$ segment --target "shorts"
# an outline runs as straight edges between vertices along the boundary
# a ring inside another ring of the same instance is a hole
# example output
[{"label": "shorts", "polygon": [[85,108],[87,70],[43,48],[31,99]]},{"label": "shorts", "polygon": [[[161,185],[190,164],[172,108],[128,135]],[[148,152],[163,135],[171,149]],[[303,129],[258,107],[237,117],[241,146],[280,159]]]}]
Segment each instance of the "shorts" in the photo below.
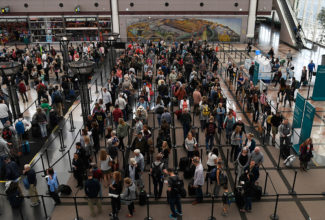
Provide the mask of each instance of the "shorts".
[{"label": "shorts", "polygon": [[111,167],[110,169],[106,170],[102,170],[103,174],[110,174],[112,171]]},{"label": "shorts", "polygon": [[272,126],[272,134],[276,135],[278,132],[278,127]]}]

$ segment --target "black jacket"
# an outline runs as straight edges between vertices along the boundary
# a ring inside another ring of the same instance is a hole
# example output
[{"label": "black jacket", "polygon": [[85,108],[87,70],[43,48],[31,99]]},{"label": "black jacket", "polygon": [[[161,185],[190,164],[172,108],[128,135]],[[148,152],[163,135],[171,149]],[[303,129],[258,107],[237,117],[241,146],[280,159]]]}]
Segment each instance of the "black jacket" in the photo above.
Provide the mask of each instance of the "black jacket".
[{"label": "black jacket", "polygon": [[96,198],[100,190],[100,186],[99,182],[95,179],[88,179],[85,184],[85,194],[90,198]]}]

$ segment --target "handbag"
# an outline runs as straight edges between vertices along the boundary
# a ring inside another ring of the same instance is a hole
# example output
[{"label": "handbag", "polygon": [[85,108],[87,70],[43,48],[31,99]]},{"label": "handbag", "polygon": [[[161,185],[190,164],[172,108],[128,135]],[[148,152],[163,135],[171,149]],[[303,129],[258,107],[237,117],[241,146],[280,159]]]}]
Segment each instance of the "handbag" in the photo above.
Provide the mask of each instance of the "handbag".
[{"label": "handbag", "polygon": [[314,73],[311,75],[316,76],[316,72],[312,72]]}]

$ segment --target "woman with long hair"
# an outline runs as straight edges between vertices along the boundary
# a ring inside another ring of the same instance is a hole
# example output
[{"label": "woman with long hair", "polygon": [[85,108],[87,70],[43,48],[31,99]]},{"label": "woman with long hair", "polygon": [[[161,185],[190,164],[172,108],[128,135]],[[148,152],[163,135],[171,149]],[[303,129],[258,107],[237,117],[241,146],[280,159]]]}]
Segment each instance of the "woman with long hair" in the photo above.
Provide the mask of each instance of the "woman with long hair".
[{"label": "woman with long hair", "polygon": [[313,145],[312,140],[311,138],[307,138],[300,146],[300,150],[299,148],[300,154],[299,158],[300,162],[300,170],[303,171],[307,171],[307,166],[309,162],[313,156],[312,152],[313,150]]},{"label": "woman with long hair", "polygon": [[111,199],[112,213],[110,213],[110,216],[114,218],[114,219],[117,218],[118,212],[120,210],[121,206],[121,202],[120,195],[122,192],[122,177],[120,172],[119,171],[115,171],[112,176],[113,178],[112,182],[109,186],[109,193],[115,195],[117,195],[117,198],[116,196],[112,196]]},{"label": "woman with long hair", "polygon": [[112,158],[107,154],[106,150],[102,149],[103,150],[100,150],[99,158],[100,164],[100,169],[101,169],[103,173],[103,177],[104,187],[108,187],[110,180],[110,174],[112,170],[111,164],[112,160]]},{"label": "woman with long hair", "polygon": [[230,157],[231,159],[232,157],[234,162],[237,158],[238,154],[241,150],[241,146],[243,141],[242,141],[243,139],[242,134],[242,130],[240,126],[236,126],[236,127],[231,136],[231,150]]}]

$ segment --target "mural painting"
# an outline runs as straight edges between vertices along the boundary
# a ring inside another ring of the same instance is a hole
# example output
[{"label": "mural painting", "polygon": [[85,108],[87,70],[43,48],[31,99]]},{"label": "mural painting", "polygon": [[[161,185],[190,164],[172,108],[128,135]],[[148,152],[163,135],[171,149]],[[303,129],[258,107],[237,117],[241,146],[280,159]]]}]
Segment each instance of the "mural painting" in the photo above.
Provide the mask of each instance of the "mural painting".
[{"label": "mural painting", "polygon": [[128,19],[127,26],[127,36],[129,41],[146,40],[158,41],[162,39],[166,41],[187,41],[192,38],[196,40],[218,41],[227,42],[240,42],[241,25],[242,21],[241,18],[213,18],[209,19],[193,18],[174,19],[156,18],[149,18],[144,18]]}]

